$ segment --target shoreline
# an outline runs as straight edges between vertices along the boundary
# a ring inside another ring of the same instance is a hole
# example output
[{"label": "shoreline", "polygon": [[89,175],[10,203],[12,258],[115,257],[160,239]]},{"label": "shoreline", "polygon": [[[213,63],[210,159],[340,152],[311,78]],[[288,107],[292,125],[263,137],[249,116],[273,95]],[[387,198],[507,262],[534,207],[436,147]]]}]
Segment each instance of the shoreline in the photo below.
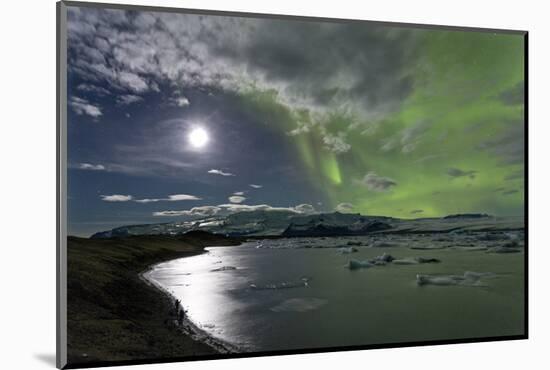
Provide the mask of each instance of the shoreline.
[{"label": "shoreline", "polygon": [[[174,320],[174,323],[179,330],[184,334],[197,341],[205,344],[220,354],[225,354],[238,353],[242,352],[237,347],[214,336],[202,329],[196,324],[185,314],[181,324]],[[139,278],[146,284],[155,288],[168,297],[173,306],[177,298],[170,292],[161,285],[153,280],[148,278],[146,274],[150,273],[157,265],[173,260],[169,260],[156,263],[150,266],[144,271],[139,274]],[[178,257],[181,258],[188,258],[207,253],[209,252],[203,249],[203,252],[188,256]],[[218,246],[221,247],[229,247],[227,246]]]},{"label": "shoreline", "polygon": [[239,245],[243,241],[238,238],[229,238],[201,232],[180,236],[135,236],[123,238],[91,239],[68,237],[67,310],[68,314],[67,331],[68,366],[84,366],[97,362],[107,363],[169,358],[192,358],[209,357],[236,352],[231,346],[215,341],[189,321],[185,321],[183,325],[175,325],[174,301],[171,295],[152,284],[142,275],[158,264],[179,258],[194,256],[203,253],[205,247]]}]

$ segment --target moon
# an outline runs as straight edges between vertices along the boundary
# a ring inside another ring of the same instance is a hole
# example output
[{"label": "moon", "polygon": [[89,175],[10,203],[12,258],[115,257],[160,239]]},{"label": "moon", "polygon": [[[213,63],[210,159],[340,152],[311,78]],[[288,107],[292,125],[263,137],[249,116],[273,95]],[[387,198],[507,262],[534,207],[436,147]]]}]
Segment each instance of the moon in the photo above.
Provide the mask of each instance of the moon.
[{"label": "moon", "polygon": [[205,146],[208,142],[209,140],[209,136],[207,131],[203,128],[198,127],[191,130],[188,135],[188,140],[191,146],[195,148],[201,148]]}]

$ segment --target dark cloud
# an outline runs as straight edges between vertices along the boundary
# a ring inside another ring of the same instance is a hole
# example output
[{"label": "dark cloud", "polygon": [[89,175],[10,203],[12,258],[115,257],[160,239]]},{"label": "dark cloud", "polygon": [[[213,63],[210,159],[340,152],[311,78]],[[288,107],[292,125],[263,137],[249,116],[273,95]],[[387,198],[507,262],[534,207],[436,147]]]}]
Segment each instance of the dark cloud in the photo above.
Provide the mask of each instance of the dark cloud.
[{"label": "dark cloud", "polygon": [[516,171],[504,177],[505,182],[506,181],[510,181],[524,178],[524,171],[522,170],[520,171]]},{"label": "dark cloud", "polygon": [[500,133],[489,139],[483,141],[478,145],[478,149],[487,151],[488,152],[499,158],[501,165],[524,164],[524,128],[523,121],[513,121],[511,122],[505,122],[506,125]]},{"label": "dark cloud", "polygon": [[362,180],[362,184],[366,186],[369,190],[379,192],[388,190],[392,187],[398,185],[394,180],[390,178],[377,175],[375,172],[368,172]]},{"label": "dark cloud", "polygon": [[477,171],[473,170],[463,170],[456,168],[448,168],[446,174],[453,178],[464,177],[468,177],[471,179],[475,178]]},{"label": "dark cloud", "polygon": [[522,81],[512,88],[503,92],[499,95],[499,99],[505,104],[510,105],[516,105],[524,103],[524,81]]}]

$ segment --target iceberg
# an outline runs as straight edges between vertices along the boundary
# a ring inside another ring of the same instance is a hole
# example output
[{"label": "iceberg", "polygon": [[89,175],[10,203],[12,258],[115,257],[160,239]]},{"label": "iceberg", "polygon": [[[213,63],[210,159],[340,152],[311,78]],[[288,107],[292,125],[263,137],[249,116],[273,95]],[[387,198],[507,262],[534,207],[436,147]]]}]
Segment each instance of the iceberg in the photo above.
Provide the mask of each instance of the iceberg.
[{"label": "iceberg", "polygon": [[364,268],[369,268],[374,266],[376,265],[367,260],[363,261],[353,259],[348,262],[348,266],[347,267],[351,270],[359,269]]},{"label": "iceberg", "polygon": [[484,277],[491,277],[496,276],[492,273],[482,273],[467,271],[462,275],[426,275],[416,274],[416,280],[418,285],[431,285],[448,286],[452,285],[475,286],[483,286],[480,281]]},{"label": "iceberg", "polygon": [[357,248],[351,247],[340,247],[342,248],[338,248],[337,252],[340,254],[348,254],[353,253],[358,251]]}]

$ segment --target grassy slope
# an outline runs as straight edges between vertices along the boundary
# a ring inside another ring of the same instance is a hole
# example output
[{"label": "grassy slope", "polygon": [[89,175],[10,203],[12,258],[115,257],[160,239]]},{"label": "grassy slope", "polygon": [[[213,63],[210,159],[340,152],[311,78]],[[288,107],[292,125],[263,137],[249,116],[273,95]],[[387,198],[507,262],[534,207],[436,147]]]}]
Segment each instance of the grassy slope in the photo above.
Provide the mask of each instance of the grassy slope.
[{"label": "grassy slope", "polygon": [[188,235],[177,237],[151,236],[141,236],[98,240],[68,237],[68,361],[70,365],[84,364],[89,362],[151,359],[202,355],[215,353],[211,348],[184,335],[172,324],[174,315],[173,306],[168,297],[156,289],[144,283],[139,277],[139,273],[147,269],[152,264],[171,259],[201,253],[205,246],[238,244],[238,241],[201,232],[194,232]]}]

